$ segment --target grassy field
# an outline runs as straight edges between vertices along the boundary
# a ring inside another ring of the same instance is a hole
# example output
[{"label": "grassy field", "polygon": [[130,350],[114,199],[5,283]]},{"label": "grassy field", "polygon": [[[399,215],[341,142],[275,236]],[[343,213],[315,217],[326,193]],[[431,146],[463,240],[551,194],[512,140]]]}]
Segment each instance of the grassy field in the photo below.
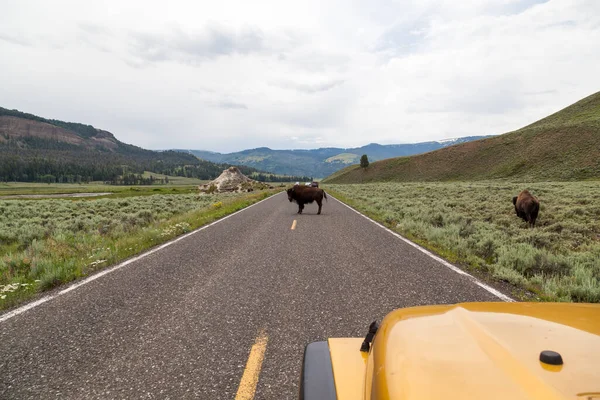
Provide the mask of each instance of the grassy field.
[{"label": "grassy field", "polygon": [[[470,271],[479,272],[533,292],[542,301],[600,302],[600,182],[511,183],[494,181],[481,181],[468,183],[387,183],[352,185],[325,185],[325,190],[401,234]],[[525,187],[537,196],[541,204],[540,214],[535,229],[528,229],[525,222],[515,216],[512,197]]]},{"label": "grassy field", "polygon": [[201,180],[196,178],[192,178],[176,176],[170,176],[159,174],[154,173],[149,171],[145,171],[143,175],[144,178],[148,178],[152,176],[157,179],[164,179],[168,177],[169,185],[195,185],[197,186],[209,182],[206,180]]},{"label": "grassy field", "polygon": [[277,192],[281,188],[255,193],[200,195],[190,192],[177,194],[151,194],[156,192],[126,190],[127,196],[86,199],[0,200],[0,309],[6,309],[34,296],[38,293],[81,277],[134,255],[245,207]]},{"label": "grassy field", "polygon": [[197,193],[197,185],[183,184],[153,185],[134,186],[112,185],[107,185],[101,182],[85,184],[46,184],[42,183],[0,182],[0,197],[6,196],[25,195],[63,194],[86,193],[100,193],[109,192],[116,196],[132,196],[162,194],[172,194],[193,193]]}]

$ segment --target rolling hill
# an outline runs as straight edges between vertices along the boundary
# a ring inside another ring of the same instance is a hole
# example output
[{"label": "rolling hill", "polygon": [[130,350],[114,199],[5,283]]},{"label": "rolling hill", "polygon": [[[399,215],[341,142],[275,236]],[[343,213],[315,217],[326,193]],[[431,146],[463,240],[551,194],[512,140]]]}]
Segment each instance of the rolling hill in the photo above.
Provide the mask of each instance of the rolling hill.
[{"label": "rolling hill", "polygon": [[[212,179],[219,175],[230,164],[217,164],[199,159],[192,155],[174,151],[166,151],[160,152],[148,150],[118,141],[112,133],[83,124],[47,119],[15,110],[10,110],[0,107],[0,181],[47,182],[116,181],[122,179],[125,175],[142,174],[146,171],[173,176],[183,176],[204,179]],[[243,173],[248,174],[258,171],[253,168],[243,167]]]},{"label": "rolling hill", "polygon": [[324,182],[335,183],[353,183],[387,181],[430,181],[475,180],[502,178],[537,181],[544,180],[575,180],[600,178],[600,91],[583,99],[574,104],[543,119],[515,131],[489,138],[456,145],[416,156],[395,158],[372,163],[368,168],[363,170],[357,165],[350,166],[326,178]]},{"label": "rolling hill", "polygon": [[476,140],[489,136],[477,136],[441,141],[436,141],[411,144],[402,144],[382,145],[374,143],[357,148],[323,148],[307,150],[274,150],[267,147],[246,150],[238,152],[225,154],[199,150],[176,150],[192,154],[202,159],[214,162],[243,165],[278,174],[297,175],[304,175],[319,178],[329,175],[347,166],[357,162],[363,154],[367,154],[369,160],[380,160],[393,157],[412,155],[435,150],[455,144]]}]

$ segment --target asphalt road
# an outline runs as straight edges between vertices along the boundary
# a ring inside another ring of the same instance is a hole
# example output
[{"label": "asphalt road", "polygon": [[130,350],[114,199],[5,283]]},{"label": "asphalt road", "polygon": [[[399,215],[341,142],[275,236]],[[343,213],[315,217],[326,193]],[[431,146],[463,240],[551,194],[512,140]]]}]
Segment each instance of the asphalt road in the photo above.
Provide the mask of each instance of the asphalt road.
[{"label": "asphalt road", "polygon": [[377,226],[330,197],[321,215],[316,215],[317,204],[307,205],[303,215],[296,215],[297,207],[282,193],[78,288],[0,323],[0,399],[130,399],[234,399],[252,347],[261,331],[268,339],[254,399],[296,399],[303,349],[308,342],[332,337],[365,336],[370,322],[399,307],[470,301],[500,301],[496,296]]}]

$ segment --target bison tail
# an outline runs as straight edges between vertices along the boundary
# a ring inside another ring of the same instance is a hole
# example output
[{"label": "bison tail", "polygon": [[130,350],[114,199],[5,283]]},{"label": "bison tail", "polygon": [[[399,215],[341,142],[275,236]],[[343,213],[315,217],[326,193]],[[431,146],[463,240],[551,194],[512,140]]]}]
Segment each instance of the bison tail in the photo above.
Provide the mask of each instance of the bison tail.
[{"label": "bison tail", "polygon": [[326,200],[327,200],[326,192],[324,191],[323,190],[323,195]]}]

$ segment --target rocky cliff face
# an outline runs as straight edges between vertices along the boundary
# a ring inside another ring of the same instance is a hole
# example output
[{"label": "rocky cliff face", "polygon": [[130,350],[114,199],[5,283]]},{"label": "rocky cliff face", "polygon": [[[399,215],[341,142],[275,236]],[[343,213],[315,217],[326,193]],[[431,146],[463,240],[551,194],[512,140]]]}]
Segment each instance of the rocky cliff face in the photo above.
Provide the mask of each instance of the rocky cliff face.
[{"label": "rocky cliff face", "polygon": [[186,176],[207,179],[214,178],[225,166],[202,161],[190,154],[172,151],[153,151],[119,141],[112,133],[86,124],[49,119],[19,111],[0,107],[0,181],[40,182],[109,181],[115,184],[134,184],[143,178],[135,177],[147,171],[170,176],[179,175],[183,172]]},{"label": "rocky cliff face", "polygon": [[82,137],[71,131],[48,123],[20,118],[11,116],[0,116],[0,143],[11,141],[17,143],[27,138],[34,138],[57,142],[61,142],[86,148],[96,148],[100,147],[113,151],[119,146],[119,142],[110,132],[97,130],[97,135],[87,138]]}]

